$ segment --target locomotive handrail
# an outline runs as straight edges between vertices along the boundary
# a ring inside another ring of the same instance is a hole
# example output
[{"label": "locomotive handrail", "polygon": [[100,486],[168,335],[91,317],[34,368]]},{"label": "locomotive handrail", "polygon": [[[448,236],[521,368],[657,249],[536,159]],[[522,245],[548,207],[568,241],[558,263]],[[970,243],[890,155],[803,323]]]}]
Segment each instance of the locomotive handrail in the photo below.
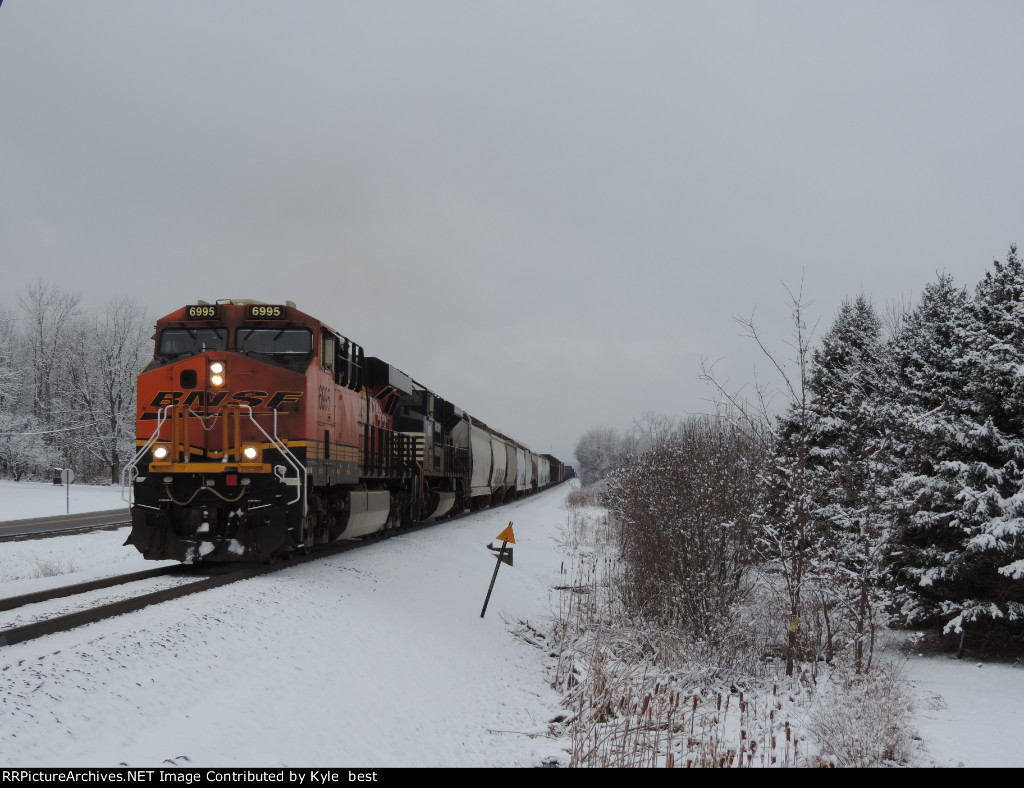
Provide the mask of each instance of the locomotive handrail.
[{"label": "locomotive handrail", "polygon": [[269,442],[281,453],[285,460],[296,472],[297,487],[298,487],[296,498],[286,504],[290,506],[301,500],[303,517],[308,513],[308,505],[306,497],[306,478],[305,469],[288,447],[277,435],[277,408],[273,410],[274,418],[273,437],[256,421],[251,405],[243,402],[242,407],[247,409],[250,420]]},{"label": "locomotive handrail", "polygon": [[[133,505],[132,495],[134,481],[137,476],[137,464],[159,438],[161,427],[167,419],[171,405],[158,409],[157,422],[153,434],[142,448],[138,450],[132,459],[122,470],[121,478],[122,482],[122,500],[126,501],[129,505]],[[127,489],[127,497],[125,494]]]}]

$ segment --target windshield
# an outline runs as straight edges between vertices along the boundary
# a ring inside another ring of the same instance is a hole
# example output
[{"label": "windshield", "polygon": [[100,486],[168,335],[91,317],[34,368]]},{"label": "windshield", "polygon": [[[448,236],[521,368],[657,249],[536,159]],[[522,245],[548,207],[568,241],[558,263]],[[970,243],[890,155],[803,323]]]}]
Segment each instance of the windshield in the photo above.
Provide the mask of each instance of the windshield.
[{"label": "windshield", "polygon": [[227,346],[228,329],[224,328],[182,328],[180,329],[166,329],[161,333],[158,348],[158,355],[173,355],[187,353],[199,353],[211,350],[224,350]]},{"label": "windshield", "polygon": [[308,329],[287,329],[247,328],[243,327],[237,331],[237,350],[245,352],[254,352],[266,354],[309,354],[312,350],[312,332]]}]

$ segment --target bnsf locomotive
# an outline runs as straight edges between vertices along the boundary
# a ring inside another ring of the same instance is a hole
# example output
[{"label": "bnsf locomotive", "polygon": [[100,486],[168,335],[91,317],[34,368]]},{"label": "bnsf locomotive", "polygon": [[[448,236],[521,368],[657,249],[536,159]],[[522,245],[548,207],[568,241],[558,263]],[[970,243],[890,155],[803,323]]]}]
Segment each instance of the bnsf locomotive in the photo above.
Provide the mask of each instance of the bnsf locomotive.
[{"label": "bnsf locomotive", "polygon": [[240,299],[188,305],[157,321],[154,358],[138,377],[137,453],[122,477],[131,494],[132,529],[128,541],[149,559],[266,561],[340,539],[364,536],[518,497],[562,480],[565,466],[549,455],[539,455],[491,429],[382,360],[365,356],[362,347],[288,303],[279,306]]}]

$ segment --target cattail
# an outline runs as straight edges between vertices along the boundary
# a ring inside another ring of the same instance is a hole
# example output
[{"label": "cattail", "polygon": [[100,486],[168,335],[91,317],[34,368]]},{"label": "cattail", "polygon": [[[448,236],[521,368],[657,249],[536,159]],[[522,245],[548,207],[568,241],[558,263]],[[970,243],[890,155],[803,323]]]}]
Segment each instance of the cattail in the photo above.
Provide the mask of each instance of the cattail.
[{"label": "cattail", "polygon": [[787,744],[791,739],[791,733],[790,724],[788,719],[785,724],[785,732]]},{"label": "cattail", "polygon": [[722,702],[722,697],[721,693],[718,693],[717,697],[716,710],[721,710]]}]

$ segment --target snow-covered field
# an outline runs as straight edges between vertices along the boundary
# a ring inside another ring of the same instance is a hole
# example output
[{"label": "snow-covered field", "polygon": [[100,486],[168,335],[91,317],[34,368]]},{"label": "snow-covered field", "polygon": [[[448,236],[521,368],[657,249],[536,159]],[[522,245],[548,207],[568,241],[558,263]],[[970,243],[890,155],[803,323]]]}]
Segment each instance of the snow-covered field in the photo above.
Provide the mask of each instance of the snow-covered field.
[{"label": "snow-covered field", "polygon": [[67,487],[44,483],[24,481],[20,482],[0,480],[0,521],[13,520],[26,518],[74,514],[123,508],[127,511],[128,505],[123,498],[120,487],[72,484]]},{"label": "snow-covered field", "polygon": [[[535,625],[545,620],[563,558],[559,542],[568,484],[528,500],[330,558],[32,642],[0,648],[0,766],[535,766],[552,757],[565,763],[564,742],[548,736],[548,721],[563,711],[548,681],[554,659],[515,634],[529,622]],[[1014,744],[1024,732],[1024,667],[960,662],[941,657],[912,657],[906,668],[916,685],[918,727],[932,762],[944,766],[1024,766],[1024,752]],[[124,530],[0,544],[0,596],[11,596],[53,584],[151,567],[123,543]],[[0,519],[64,513],[64,489],[49,485],[0,483]],[[485,619],[479,614],[495,562],[486,547],[511,520],[515,524],[515,567],[502,566]],[[120,507],[120,490],[72,486],[72,512]]]}]

